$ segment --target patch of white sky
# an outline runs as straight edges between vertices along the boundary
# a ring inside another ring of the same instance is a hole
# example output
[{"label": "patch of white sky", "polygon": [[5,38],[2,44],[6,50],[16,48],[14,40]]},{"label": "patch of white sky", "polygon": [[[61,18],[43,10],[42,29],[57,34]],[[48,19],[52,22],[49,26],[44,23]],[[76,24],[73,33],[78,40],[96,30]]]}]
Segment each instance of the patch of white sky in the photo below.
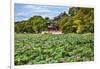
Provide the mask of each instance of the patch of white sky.
[{"label": "patch of white sky", "polygon": [[15,21],[19,21],[26,20],[33,16],[38,15],[36,16],[41,16],[45,18],[45,17],[49,17],[50,19],[54,19],[53,18],[61,13],[65,12],[68,13],[69,9],[69,7],[65,6],[55,6],[43,5],[39,5],[25,4],[15,4]]}]

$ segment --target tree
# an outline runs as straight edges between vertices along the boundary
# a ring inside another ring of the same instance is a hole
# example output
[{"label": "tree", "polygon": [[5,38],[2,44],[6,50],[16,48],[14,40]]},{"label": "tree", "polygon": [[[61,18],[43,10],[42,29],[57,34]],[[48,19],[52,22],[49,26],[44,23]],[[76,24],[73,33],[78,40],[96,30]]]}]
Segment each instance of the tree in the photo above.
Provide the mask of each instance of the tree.
[{"label": "tree", "polygon": [[93,33],[94,31],[94,9],[92,8],[74,7],[73,7],[69,8],[69,10],[68,15],[64,10],[64,12],[59,14],[58,16],[54,17],[54,19],[51,19],[48,17],[43,18],[42,16],[34,16],[25,21],[23,21],[15,22],[15,32],[20,33],[25,33],[23,32],[32,33],[39,33],[44,30],[47,30],[48,26],[48,24],[52,24],[51,23],[57,27],[57,29],[61,30],[63,33],[86,33],[90,32]]},{"label": "tree", "polygon": [[47,29],[47,20],[46,20],[40,16],[34,16],[29,19],[30,20],[18,22],[15,24],[15,32],[20,33],[25,33],[23,32],[32,33],[38,33],[42,31],[43,30]]}]

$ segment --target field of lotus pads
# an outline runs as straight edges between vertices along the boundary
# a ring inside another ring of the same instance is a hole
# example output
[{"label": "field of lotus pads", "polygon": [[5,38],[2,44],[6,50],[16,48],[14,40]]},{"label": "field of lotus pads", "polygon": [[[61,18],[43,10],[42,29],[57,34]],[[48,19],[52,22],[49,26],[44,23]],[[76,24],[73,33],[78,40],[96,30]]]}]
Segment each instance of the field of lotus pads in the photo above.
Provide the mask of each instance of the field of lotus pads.
[{"label": "field of lotus pads", "polygon": [[14,49],[14,59],[15,65],[24,65],[37,64],[41,64],[58,63],[62,63],[75,62],[92,61],[94,60],[94,35],[93,33],[79,34],[70,33],[68,34],[61,34],[57,35],[51,34],[15,34]]}]

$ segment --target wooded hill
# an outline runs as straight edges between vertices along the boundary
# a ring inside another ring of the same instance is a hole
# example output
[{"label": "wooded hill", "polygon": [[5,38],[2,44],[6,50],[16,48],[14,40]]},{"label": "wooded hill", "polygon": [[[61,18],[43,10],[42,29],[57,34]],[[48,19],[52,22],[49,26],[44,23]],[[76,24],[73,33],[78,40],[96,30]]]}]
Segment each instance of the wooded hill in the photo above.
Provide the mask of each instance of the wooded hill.
[{"label": "wooded hill", "polygon": [[15,32],[18,33],[25,33],[23,32],[30,33],[41,33],[41,31],[49,30],[48,29],[48,23],[52,23],[58,27],[59,29],[60,30],[64,33],[94,33],[94,9],[92,8],[88,8],[76,7],[73,7],[69,8],[69,10],[68,14],[65,12],[64,12],[53,18],[52,20],[48,17],[43,18],[42,16],[34,16],[25,21],[23,21],[15,22]]}]

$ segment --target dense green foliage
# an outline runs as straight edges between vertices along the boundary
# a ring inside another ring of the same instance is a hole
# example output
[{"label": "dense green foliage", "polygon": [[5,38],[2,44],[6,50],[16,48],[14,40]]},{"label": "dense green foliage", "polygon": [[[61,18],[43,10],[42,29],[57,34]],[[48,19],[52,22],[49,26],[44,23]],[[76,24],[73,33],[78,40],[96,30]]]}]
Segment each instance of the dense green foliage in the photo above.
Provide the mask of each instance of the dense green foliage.
[{"label": "dense green foliage", "polygon": [[50,22],[56,25],[57,27],[58,25],[59,30],[60,30],[64,33],[89,33],[89,32],[93,33],[94,31],[94,10],[93,8],[89,8],[75,7],[71,7],[73,8],[69,8],[69,12],[68,14],[65,12],[60,14],[52,19],[52,20],[49,18],[48,17],[44,18],[40,16],[34,16],[25,21],[15,22],[15,32],[20,33],[25,33],[23,32],[30,33],[39,33],[44,30],[48,30],[47,29],[48,22]]},{"label": "dense green foliage", "polygon": [[58,23],[60,27],[61,30],[62,28],[63,33],[67,33],[71,32],[78,33],[85,33],[89,32],[93,33],[94,31],[94,9],[92,8],[85,8],[73,7],[69,9],[69,14],[68,15],[70,16],[64,16],[64,15],[59,19],[58,20],[57,24]]},{"label": "dense green foliage", "polygon": [[15,24],[15,32],[20,33],[25,33],[23,32],[32,33],[38,33],[43,30],[47,29],[47,20],[42,18],[41,16],[35,16],[31,17],[29,20],[25,21],[17,22]]},{"label": "dense green foliage", "polygon": [[92,33],[88,33],[86,34],[63,34],[59,35],[45,34],[15,34],[15,55],[14,53],[15,59],[15,65],[34,64],[38,64],[51,63],[55,63],[72,62],[89,61],[93,61],[94,59],[94,38]]}]

